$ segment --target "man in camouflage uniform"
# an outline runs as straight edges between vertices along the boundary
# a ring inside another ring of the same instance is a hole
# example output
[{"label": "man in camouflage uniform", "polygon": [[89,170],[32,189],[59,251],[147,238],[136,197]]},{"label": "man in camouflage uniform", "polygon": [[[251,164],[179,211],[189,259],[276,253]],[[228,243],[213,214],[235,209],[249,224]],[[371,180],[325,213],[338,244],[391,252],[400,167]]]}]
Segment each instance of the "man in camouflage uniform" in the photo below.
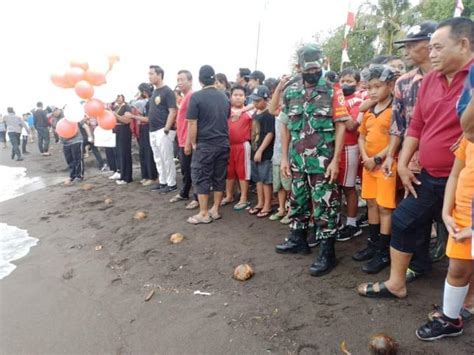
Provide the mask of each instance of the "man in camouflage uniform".
[{"label": "man in camouflage uniform", "polygon": [[344,122],[349,119],[342,91],[325,80],[322,75],[323,52],[317,44],[307,44],[299,52],[299,68],[302,73],[301,79],[288,86],[283,95],[283,105],[279,120],[282,125],[282,155],[281,168],[283,176],[292,176],[292,188],[290,200],[290,235],[283,244],[277,245],[276,249],[277,253],[293,253],[308,254],[310,250],[306,240],[309,222],[312,213],[315,225],[318,229],[317,238],[321,241],[319,255],[309,269],[312,276],[320,276],[330,272],[336,263],[334,246],[337,229],[337,222],[340,204],[336,182],[339,159],[343,143],[345,128]]}]

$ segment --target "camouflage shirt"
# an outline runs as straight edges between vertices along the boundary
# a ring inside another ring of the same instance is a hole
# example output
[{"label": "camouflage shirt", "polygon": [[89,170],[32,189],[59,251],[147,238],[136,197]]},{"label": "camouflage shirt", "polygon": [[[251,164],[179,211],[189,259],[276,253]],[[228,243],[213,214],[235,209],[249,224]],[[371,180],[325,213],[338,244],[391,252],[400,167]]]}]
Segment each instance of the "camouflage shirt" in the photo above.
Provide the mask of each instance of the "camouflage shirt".
[{"label": "camouflage shirt", "polygon": [[321,78],[316,87],[309,89],[305,88],[301,80],[293,84],[286,89],[283,96],[283,104],[282,111],[278,119],[283,124],[287,126],[291,136],[290,153],[291,160],[299,165],[304,164],[309,172],[314,172],[324,169],[320,158],[332,158],[334,152],[335,130],[335,122],[342,122],[350,119],[345,103],[344,96],[341,89],[333,86]]}]

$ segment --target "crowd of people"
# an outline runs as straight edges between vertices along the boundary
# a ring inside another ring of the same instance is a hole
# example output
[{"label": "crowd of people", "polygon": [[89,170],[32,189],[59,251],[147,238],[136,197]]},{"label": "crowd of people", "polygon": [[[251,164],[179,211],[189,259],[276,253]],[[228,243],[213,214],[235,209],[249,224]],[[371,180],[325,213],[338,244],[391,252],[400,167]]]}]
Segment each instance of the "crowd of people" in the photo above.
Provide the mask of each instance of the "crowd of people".
[{"label": "crowd of people", "polygon": [[[368,226],[367,245],[351,257],[362,263],[361,271],[373,275],[390,266],[390,278],[384,282],[364,283],[358,287],[359,295],[372,298],[403,298],[407,296],[407,284],[429,273],[433,262],[447,255],[450,259],[444,290],[443,305],[428,314],[429,320],[415,332],[420,340],[432,340],[462,334],[465,322],[474,315],[474,254],[472,217],[474,201],[474,102],[470,99],[473,82],[474,23],[469,19],[460,17],[441,22],[425,21],[410,28],[405,38],[396,42],[404,54],[403,59],[392,56],[379,56],[360,69],[348,67],[337,73],[324,70],[325,59],[320,46],[308,43],[298,50],[295,74],[278,79],[266,78],[262,71],[240,68],[233,84],[207,64],[200,68],[198,78],[202,89],[193,93],[193,74],[187,70],[178,71],[175,90],[165,84],[163,67],[151,65],[148,72],[149,83],[139,84],[137,97],[128,103],[122,94],[108,107],[115,115],[114,143],[105,147],[106,162],[101,156],[94,134],[97,123],[94,117],[85,117],[75,138],[61,139],[70,172],[69,184],[84,178],[84,148],[87,144],[96,157],[99,169],[113,173],[108,177],[121,186],[133,182],[132,141],[135,136],[138,143],[142,185],[159,194],[171,194],[170,203],[187,200],[186,209],[200,209],[186,221],[194,225],[208,224],[222,218],[220,208],[231,203],[234,210],[289,225],[289,233],[275,249],[280,254],[308,254],[311,248],[319,245],[319,253],[309,269],[311,275],[318,277],[331,272],[336,266],[336,241],[344,242],[362,234],[362,227]],[[40,154],[48,155],[49,127],[62,117],[61,109],[51,109],[51,120],[39,102],[30,127],[10,107],[4,119],[7,128],[0,126],[3,142],[6,130],[12,145],[12,159],[21,160],[20,135],[35,127]],[[178,160],[183,182],[178,190],[177,167]],[[367,211],[358,216],[362,199],[367,204]],[[251,192],[256,192],[256,203],[251,203]]]}]

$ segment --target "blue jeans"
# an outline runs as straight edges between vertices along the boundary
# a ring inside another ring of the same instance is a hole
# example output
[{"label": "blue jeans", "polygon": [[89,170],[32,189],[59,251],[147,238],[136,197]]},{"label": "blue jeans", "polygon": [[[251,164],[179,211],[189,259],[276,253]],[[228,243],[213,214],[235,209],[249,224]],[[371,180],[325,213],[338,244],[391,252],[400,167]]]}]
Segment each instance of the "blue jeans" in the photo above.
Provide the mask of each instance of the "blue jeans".
[{"label": "blue jeans", "polygon": [[447,178],[438,178],[430,176],[424,169],[419,176],[420,185],[414,185],[418,198],[415,198],[411,195],[402,201],[393,213],[392,220],[392,228],[391,247],[399,251],[407,253],[415,253],[418,247],[427,244],[422,242],[426,237],[426,231],[431,229],[432,222],[439,214],[442,209],[442,207]]}]

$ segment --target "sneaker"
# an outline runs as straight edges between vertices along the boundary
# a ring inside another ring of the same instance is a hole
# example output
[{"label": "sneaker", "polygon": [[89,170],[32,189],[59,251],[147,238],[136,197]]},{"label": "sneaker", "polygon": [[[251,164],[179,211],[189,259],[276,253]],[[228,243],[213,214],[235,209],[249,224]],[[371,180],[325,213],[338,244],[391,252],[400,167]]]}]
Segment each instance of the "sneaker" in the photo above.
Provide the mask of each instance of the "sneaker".
[{"label": "sneaker", "polygon": [[120,173],[116,172],[108,178],[111,180],[119,180],[120,178]]},{"label": "sneaker", "polygon": [[124,180],[117,180],[116,183],[118,185],[124,185],[129,183]]},{"label": "sneaker", "polygon": [[179,194],[178,194],[169,200],[171,201],[169,202],[174,203],[180,201],[186,200],[189,199],[182,196]]},{"label": "sneaker", "polygon": [[316,237],[315,233],[310,233],[307,238],[307,243],[310,248],[313,248],[319,245],[320,244],[320,240],[317,240]]},{"label": "sneaker", "polygon": [[414,271],[413,269],[407,268],[406,275],[406,282],[409,283],[410,283],[422,277],[424,274],[421,272]]},{"label": "sneaker", "polygon": [[148,180],[146,179],[141,179],[140,182],[140,184],[142,184]]},{"label": "sneaker", "polygon": [[377,250],[373,258],[367,263],[362,267],[362,271],[369,274],[376,274],[378,273],[390,265],[390,261],[389,252],[388,250]]},{"label": "sneaker", "polygon": [[18,161],[23,161],[23,158],[21,157],[19,157],[15,160]]},{"label": "sneaker", "polygon": [[166,194],[172,192],[177,191],[177,185],[172,185],[174,186],[168,186],[164,188],[159,191],[160,194]]},{"label": "sneaker", "polygon": [[100,169],[101,172],[104,172],[109,171],[109,168],[107,164],[104,164]]},{"label": "sneaker", "polygon": [[154,184],[154,180],[147,180],[141,184],[144,186],[149,186]]},{"label": "sneaker", "polygon": [[339,232],[336,237],[336,241],[338,241],[342,242],[347,241],[353,238],[362,234],[362,230],[360,227],[356,227],[351,225],[345,225]]},{"label": "sneaker", "polygon": [[368,227],[369,223],[368,222],[368,215],[369,214],[365,213],[358,218],[357,223],[358,227],[362,228],[367,227]]},{"label": "sneaker", "polygon": [[281,219],[280,222],[281,223],[287,225],[291,223],[291,221],[289,217],[288,216],[287,214],[286,216]]},{"label": "sneaker", "polygon": [[167,185],[165,184],[161,184],[159,183],[155,185],[149,190],[158,192],[167,187]]},{"label": "sneaker", "polygon": [[416,330],[416,335],[420,340],[425,341],[432,341],[446,337],[453,337],[461,335],[463,332],[463,322],[461,318],[459,320],[457,325],[451,322],[444,319],[444,317],[437,317],[427,323]]},{"label": "sneaker", "polygon": [[376,247],[371,244],[370,243],[367,247],[355,253],[352,257],[353,260],[358,261],[365,261],[369,260],[373,258],[376,252]]}]

